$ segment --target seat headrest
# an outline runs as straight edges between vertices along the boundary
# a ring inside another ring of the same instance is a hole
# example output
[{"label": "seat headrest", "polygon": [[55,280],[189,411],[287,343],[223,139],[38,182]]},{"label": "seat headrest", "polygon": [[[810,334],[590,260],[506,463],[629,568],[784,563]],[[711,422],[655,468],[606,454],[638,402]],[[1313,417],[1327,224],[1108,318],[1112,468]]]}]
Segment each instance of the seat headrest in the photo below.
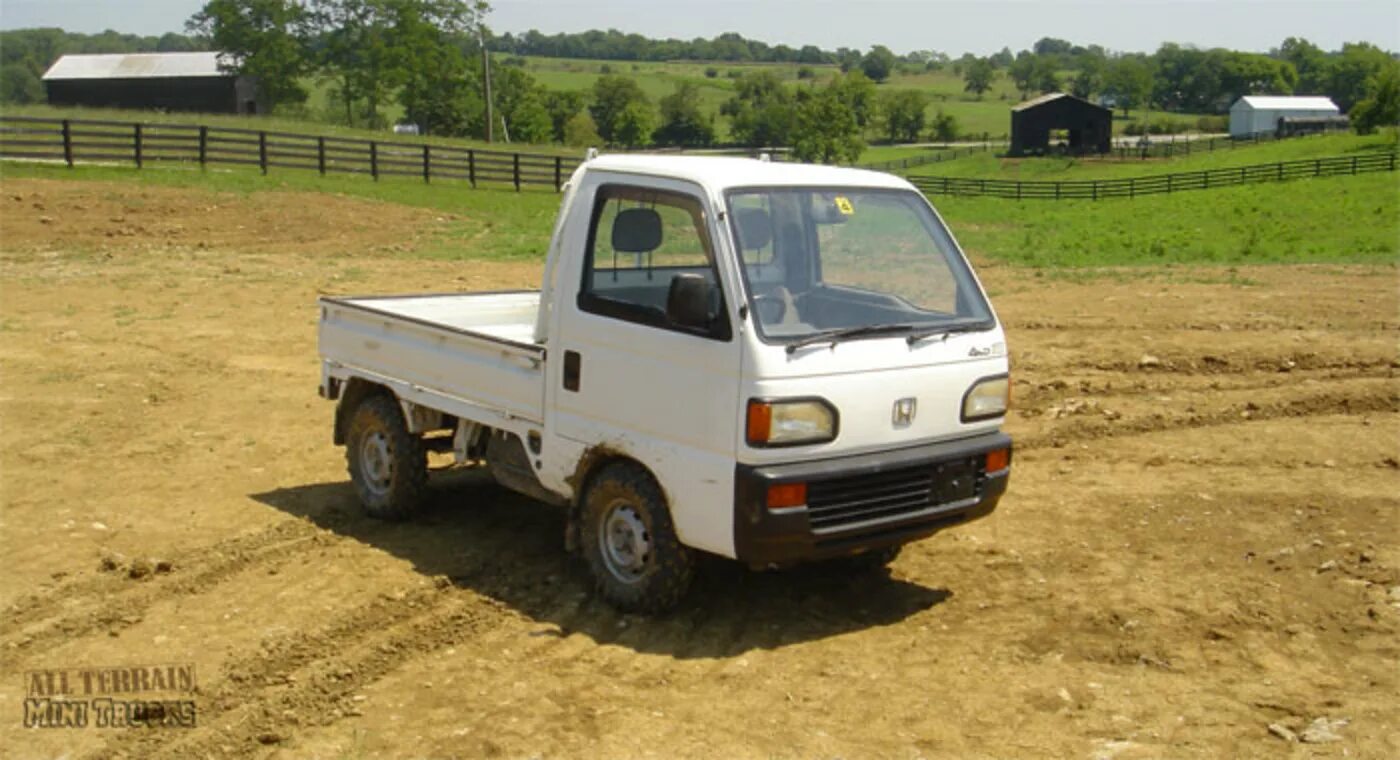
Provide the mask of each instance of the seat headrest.
[{"label": "seat headrest", "polygon": [[632,208],[621,211],[613,221],[611,237],[612,248],[616,251],[626,253],[646,253],[658,249],[662,240],[662,226],[660,216],[653,208]]},{"label": "seat headrest", "polygon": [[766,246],[772,241],[773,235],[772,222],[768,213],[761,209],[739,209],[735,214],[738,229],[741,248],[748,251],[758,250]]}]

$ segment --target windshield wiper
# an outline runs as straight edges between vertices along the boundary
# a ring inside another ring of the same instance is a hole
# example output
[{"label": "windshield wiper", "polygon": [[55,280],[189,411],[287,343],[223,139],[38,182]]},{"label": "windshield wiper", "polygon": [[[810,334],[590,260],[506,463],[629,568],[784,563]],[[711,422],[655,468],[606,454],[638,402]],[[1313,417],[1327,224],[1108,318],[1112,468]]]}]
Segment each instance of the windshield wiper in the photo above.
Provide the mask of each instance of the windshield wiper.
[{"label": "windshield wiper", "polygon": [[971,323],[967,324],[954,325],[932,328],[910,333],[905,340],[910,347],[935,336],[940,336],[945,341],[952,334],[983,331],[991,328],[987,323]]},{"label": "windshield wiper", "polygon": [[854,338],[884,335],[903,332],[913,329],[913,325],[905,323],[868,325],[827,330],[814,333],[787,345],[786,350],[788,354],[793,354],[800,348],[821,343],[828,343],[834,345],[840,341]]}]

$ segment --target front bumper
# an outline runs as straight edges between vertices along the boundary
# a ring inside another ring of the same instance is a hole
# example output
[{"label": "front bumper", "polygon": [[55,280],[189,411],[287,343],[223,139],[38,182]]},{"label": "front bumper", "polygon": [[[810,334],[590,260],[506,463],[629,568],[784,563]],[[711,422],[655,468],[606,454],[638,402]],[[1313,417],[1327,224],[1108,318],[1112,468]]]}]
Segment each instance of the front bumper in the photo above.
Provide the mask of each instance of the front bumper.
[{"label": "front bumper", "polygon": [[[736,558],[753,566],[784,565],[847,555],[902,544],[926,537],[946,527],[983,517],[993,510],[1008,485],[1010,466],[991,474],[985,471],[985,454],[1000,449],[1011,449],[1011,438],[1000,432],[904,449],[815,461],[766,466],[736,465],[734,539]],[[770,511],[766,502],[769,486],[797,482],[807,483],[807,505]]]}]

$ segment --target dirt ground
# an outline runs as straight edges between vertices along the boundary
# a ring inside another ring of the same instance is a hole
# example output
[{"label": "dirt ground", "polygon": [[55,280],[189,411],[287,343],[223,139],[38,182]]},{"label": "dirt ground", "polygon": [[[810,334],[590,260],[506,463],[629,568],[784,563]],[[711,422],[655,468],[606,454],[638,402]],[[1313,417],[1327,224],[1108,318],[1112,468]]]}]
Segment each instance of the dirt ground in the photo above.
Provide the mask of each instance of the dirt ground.
[{"label": "dirt ground", "polygon": [[[537,265],[416,261],[395,253],[446,221],[436,213],[322,196],[265,193],[246,196],[95,183],[0,180],[0,505],[0,755],[19,757],[962,757],[1400,757],[1400,298],[1395,267],[1176,268],[1074,278],[983,264],[980,270],[1008,327],[1013,356],[1016,462],[1009,493],[993,517],[908,547],[887,578],[850,579],[819,568],[755,574],[723,561],[707,562],[687,607],[661,619],[619,615],[592,597],[580,566],[562,553],[562,514],[489,485],[473,470],[435,476],[434,505],[410,524],[379,524],[360,516],[330,432],[332,405],[317,398],[316,294],[532,286]],[[194,663],[198,726],[183,729],[21,728],[29,671]]]}]

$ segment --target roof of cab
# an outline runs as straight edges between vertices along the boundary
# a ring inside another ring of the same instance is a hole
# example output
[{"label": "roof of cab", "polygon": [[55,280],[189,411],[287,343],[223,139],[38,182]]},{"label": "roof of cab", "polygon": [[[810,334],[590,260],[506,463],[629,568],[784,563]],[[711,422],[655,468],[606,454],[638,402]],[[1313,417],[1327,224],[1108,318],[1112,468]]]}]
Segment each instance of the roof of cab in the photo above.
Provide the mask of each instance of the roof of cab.
[{"label": "roof of cab", "polygon": [[890,174],[861,169],[808,164],[776,162],[741,157],[614,154],[599,156],[585,163],[587,171],[604,171],[646,175],[691,181],[716,192],[738,187],[784,186],[858,186],[884,188],[912,189],[911,185],[903,179]]}]

